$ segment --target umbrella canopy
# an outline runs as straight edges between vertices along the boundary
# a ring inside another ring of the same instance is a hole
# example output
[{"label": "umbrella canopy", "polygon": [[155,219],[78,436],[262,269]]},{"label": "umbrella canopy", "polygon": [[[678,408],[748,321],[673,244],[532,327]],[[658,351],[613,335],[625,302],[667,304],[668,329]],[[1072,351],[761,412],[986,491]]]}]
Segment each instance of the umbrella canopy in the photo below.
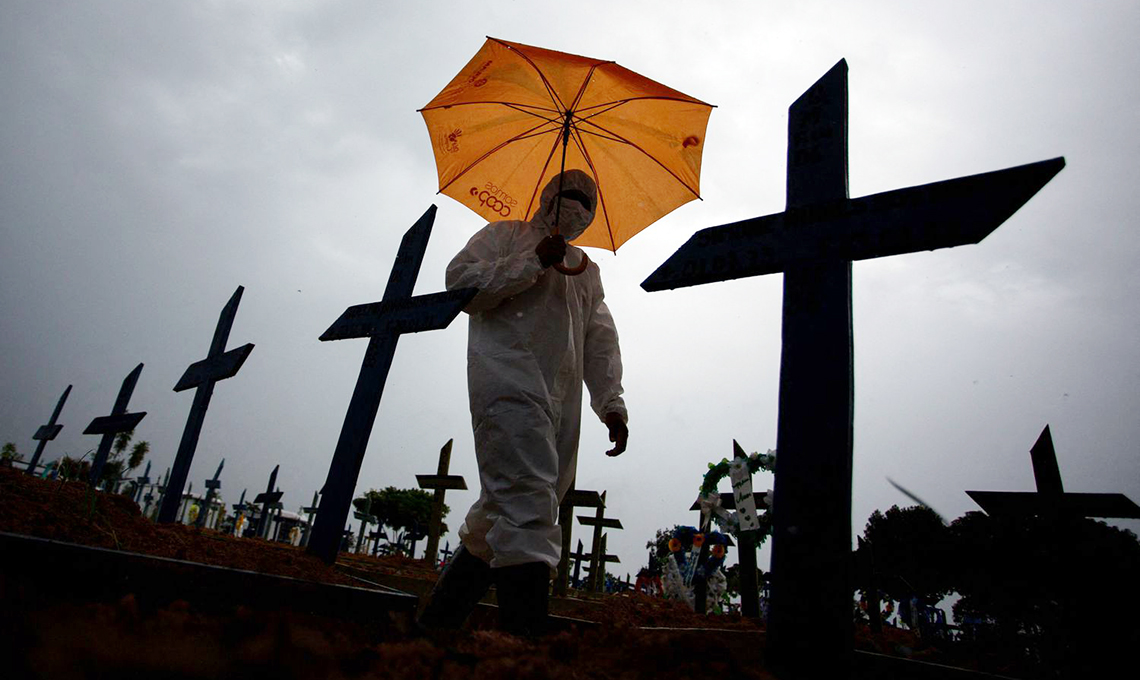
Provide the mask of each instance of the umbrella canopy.
[{"label": "umbrella canopy", "polygon": [[489,38],[475,56],[421,112],[429,130],[437,165],[440,191],[467,206],[487,220],[530,219],[538,208],[541,189],[562,170],[579,169],[593,177],[598,190],[597,218],[573,244],[613,250],[664,215],[699,196],[699,179],[705,131],[712,106],[623,68],[615,63]]}]

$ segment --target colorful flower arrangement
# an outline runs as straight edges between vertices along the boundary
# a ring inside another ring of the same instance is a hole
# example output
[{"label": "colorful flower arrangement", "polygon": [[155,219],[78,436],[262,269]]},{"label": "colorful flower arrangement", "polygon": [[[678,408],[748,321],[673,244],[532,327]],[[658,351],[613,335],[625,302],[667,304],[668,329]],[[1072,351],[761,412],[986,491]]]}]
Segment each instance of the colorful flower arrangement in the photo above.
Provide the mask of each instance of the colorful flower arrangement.
[{"label": "colorful flower arrangement", "polygon": [[[662,584],[665,597],[680,600],[695,609],[694,581],[703,580],[707,585],[706,602],[710,611],[721,614],[728,605],[727,580],[722,568],[727,554],[728,536],[719,532],[703,533],[693,526],[677,526],[668,542],[669,554],[660,557],[662,569]],[[707,544],[709,548],[704,560],[700,560],[702,549]]]}]

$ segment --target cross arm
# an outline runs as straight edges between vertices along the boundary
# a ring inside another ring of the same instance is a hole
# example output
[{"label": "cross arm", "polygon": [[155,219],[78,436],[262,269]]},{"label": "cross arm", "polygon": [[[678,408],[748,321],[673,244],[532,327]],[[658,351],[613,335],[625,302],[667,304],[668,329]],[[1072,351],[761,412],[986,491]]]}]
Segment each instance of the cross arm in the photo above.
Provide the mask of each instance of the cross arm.
[{"label": "cross arm", "polygon": [[820,203],[699,231],[640,285],[650,292],[786,271],[793,268],[825,261],[851,261],[979,243],[1021,207],[1065,166],[1063,157],[1011,168],[858,198]]},{"label": "cross arm", "polygon": [[1054,513],[1087,517],[1140,519],[1140,507],[1126,496],[1122,494],[1094,493],[1079,493],[1045,494],[1030,492],[967,491],[966,493],[989,515],[1042,515]]},{"label": "cross arm", "polygon": [[275,491],[273,492],[264,492],[258,495],[252,502],[256,504],[263,504],[267,503],[274,504],[279,502],[283,495],[283,491]]},{"label": "cross arm", "polygon": [[233,377],[240,369],[254,347],[252,342],[214,357],[210,357],[197,362],[189,366],[172,391],[178,392],[193,388],[209,381],[217,381]]},{"label": "cross arm", "polygon": [[564,507],[582,507],[597,508],[604,507],[604,503],[599,493],[595,491],[591,491],[571,489],[564,495],[561,505]]},{"label": "cross arm", "polygon": [[105,416],[94,418],[82,434],[95,435],[116,434],[122,432],[127,432],[135,429],[139,422],[146,416],[146,412],[139,412],[119,415]]},{"label": "cross arm", "polygon": [[54,425],[46,425],[39,427],[32,440],[37,440],[50,441],[56,438],[63,428],[63,425],[58,424]]},{"label": "cross arm", "polygon": [[467,490],[467,486],[465,480],[462,476],[448,475],[415,475],[420,489],[442,489]]},{"label": "cross arm", "polygon": [[624,529],[619,519],[605,518],[601,518],[586,516],[578,516],[577,518],[580,524],[591,526],[598,526],[617,529]]},{"label": "cross arm", "polygon": [[384,333],[404,334],[446,328],[479,291],[473,288],[465,288],[426,295],[388,300],[349,307],[319,338],[323,341],[368,337]]}]

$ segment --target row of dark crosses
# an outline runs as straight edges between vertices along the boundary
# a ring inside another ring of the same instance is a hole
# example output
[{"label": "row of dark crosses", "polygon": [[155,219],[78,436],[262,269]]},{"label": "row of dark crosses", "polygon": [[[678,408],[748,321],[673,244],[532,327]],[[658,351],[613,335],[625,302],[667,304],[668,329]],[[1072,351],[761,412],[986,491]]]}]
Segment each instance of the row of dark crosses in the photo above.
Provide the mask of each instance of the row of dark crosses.
[{"label": "row of dark crosses", "polygon": [[773,273],[784,273],[784,292],[776,470],[771,593],[768,632],[769,661],[776,670],[821,675],[849,665],[854,631],[851,616],[851,484],[854,398],[851,285],[852,261],[977,243],[1003,223],[1065,166],[1063,158],[850,200],[848,195],[847,64],[841,60],[789,107],[786,211],[699,231],[641,284],[647,292]]},{"label": "row of dark crosses", "polygon": [[590,591],[599,592],[605,587],[605,564],[610,563],[619,563],[620,559],[615,555],[608,554],[606,550],[606,543],[607,535],[603,533],[604,528],[623,530],[622,523],[618,519],[605,517],[606,492],[602,492],[599,497],[599,502],[594,516],[577,516],[578,522],[583,525],[593,527],[593,535],[588,579],[586,589]]}]

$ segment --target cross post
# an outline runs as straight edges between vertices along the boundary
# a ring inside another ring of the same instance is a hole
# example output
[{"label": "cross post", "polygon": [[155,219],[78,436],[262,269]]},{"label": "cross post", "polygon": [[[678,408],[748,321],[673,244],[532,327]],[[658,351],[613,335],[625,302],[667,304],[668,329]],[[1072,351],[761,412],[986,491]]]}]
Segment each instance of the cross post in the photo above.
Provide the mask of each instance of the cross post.
[{"label": "cross post", "polygon": [[275,489],[279,467],[279,463],[272,471],[267,486],[266,491],[256,496],[252,503],[261,505],[261,516],[257,530],[257,536],[264,539],[268,539],[268,529],[270,521],[270,511],[282,508],[281,500],[283,492]]},{"label": "cross post", "polygon": [[367,446],[398,340],[401,334],[445,328],[478,292],[473,288],[413,297],[412,294],[437,209],[433,204],[404,235],[381,302],[350,307],[321,337],[322,341],[367,337],[369,342],[330,466],[308,550],[329,564],[334,563]]},{"label": "cross post", "polygon": [[847,63],[841,60],[789,108],[786,211],[698,232],[641,285],[653,291],[778,272],[784,272],[784,292],[775,492],[769,644],[771,665],[782,673],[816,676],[845,672],[851,657],[853,625],[850,609],[851,491],[853,401],[851,263],[857,260],[977,243],[1003,223],[1065,166],[1063,158],[855,199],[847,198]]},{"label": "cross post", "polygon": [[307,507],[302,507],[301,510],[306,516],[306,524],[302,538],[301,545],[303,547],[307,546],[312,529],[314,515],[318,512],[318,500],[319,492],[315,491],[311,505]]},{"label": "cross post", "polygon": [[254,344],[247,344],[229,351],[225,349],[244,289],[239,285],[222,310],[212,339],[207,358],[189,366],[173,389],[175,393],[196,387],[192,404],[175,459],[169,484],[175,493],[166,495],[159,512],[158,523],[171,523],[177,511],[177,501],[186,482],[216,382],[235,376],[253,349]]},{"label": "cross post", "polygon": [[38,441],[36,449],[27,468],[27,473],[33,475],[48,441],[54,440],[64,426],[57,424],[57,420],[73,386],[69,384],[57,403],[47,424],[41,426],[33,436],[34,440]]},{"label": "cross post", "polygon": [[566,596],[569,578],[569,555],[572,536],[574,509],[579,507],[598,508],[603,506],[602,497],[595,491],[579,490],[572,484],[560,503],[558,523],[561,530],[561,547],[559,563],[552,593],[558,597]]},{"label": "cross post", "polygon": [[92,462],[89,481],[93,487],[97,484],[110,452],[115,436],[121,432],[131,432],[145,416],[147,412],[127,413],[127,406],[143,367],[142,362],[124,379],[110,415],[93,419],[83,433],[102,436],[95,458]]},{"label": "cross post", "polygon": [[440,452],[436,475],[416,475],[417,483],[421,489],[433,489],[433,501],[428,533],[428,541],[425,551],[425,559],[435,565],[438,551],[438,542],[441,532],[445,493],[447,489],[466,490],[467,486],[463,477],[448,474],[451,454],[454,439],[449,439]]}]

